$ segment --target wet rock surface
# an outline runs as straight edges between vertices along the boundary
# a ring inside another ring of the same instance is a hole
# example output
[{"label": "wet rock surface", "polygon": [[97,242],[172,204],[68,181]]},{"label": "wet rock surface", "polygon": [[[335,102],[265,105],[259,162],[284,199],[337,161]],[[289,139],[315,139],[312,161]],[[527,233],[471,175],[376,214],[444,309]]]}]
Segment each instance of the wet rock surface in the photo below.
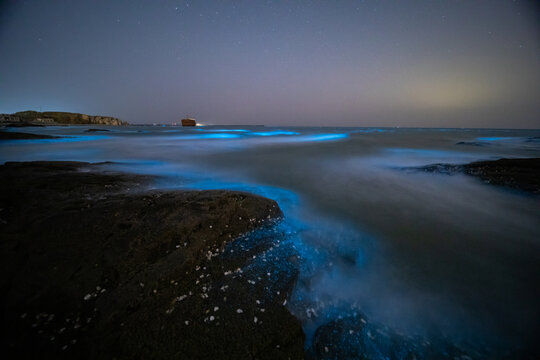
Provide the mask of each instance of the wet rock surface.
[{"label": "wet rock surface", "polygon": [[413,169],[415,170],[429,172],[434,172],[448,174],[462,173],[468,175],[476,177],[487,183],[500,186],[504,186],[536,194],[540,194],[540,158],[526,158],[524,159],[502,159],[491,161],[483,161],[475,162],[463,165],[436,164]]},{"label": "wet rock surface", "polygon": [[304,357],[304,336],[301,326],[284,305],[299,274],[294,252],[280,245],[279,219],[283,215],[274,201],[246,193],[227,191],[150,191],[151,177],[105,171],[107,164],[92,164],[75,162],[31,162],[27,163],[7,163],[0,167],[0,204],[2,317],[2,345],[7,358],[165,358],[225,358],[292,359]]},{"label": "wet rock surface", "polygon": [[484,354],[468,354],[444,339],[434,342],[418,337],[407,337],[388,328],[371,323],[363,314],[359,313],[350,314],[319,327],[315,333],[309,357],[315,359],[391,359],[395,360],[408,359],[461,359],[486,358]]},{"label": "wet rock surface", "polygon": [[28,133],[12,132],[0,131],[0,140],[23,140],[44,139],[52,139],[59,138],[55,136],[36,134]]}]

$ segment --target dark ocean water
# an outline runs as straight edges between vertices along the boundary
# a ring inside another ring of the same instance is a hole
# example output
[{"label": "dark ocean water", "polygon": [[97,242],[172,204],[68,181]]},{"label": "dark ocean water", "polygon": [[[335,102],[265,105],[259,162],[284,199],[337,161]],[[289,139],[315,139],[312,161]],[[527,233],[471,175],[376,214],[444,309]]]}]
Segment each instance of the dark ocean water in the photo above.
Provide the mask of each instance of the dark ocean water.
[{"label": "dark ocean water", "polygon": [[407,335],[442,336],[462,346],[486,348],[498,353],[534,344],[540,329],[540,199],[515,191],[488,185],[472,177],[408,171],[404,168],[439,163],[457,164],[507,157],[540,157],[540,130],[349,128],[202,127],[192,128],[141,126],[112,128],[102,133],[85,133],[86,127],[25,128],[14,130],[66,136],[60,139],[4,141],[0,145],[0,161],[52,160],[115,161],[109,168],[164,176],[153,186],[157,188],[235,189],[257,193],[277,200],[286,215],[284,224],[291,243],[302,256],[300,278],[289,304],[290,309],[303,323],[309,342],[314,331],[319,325],[353,311],[361,311],[371,320]]}]

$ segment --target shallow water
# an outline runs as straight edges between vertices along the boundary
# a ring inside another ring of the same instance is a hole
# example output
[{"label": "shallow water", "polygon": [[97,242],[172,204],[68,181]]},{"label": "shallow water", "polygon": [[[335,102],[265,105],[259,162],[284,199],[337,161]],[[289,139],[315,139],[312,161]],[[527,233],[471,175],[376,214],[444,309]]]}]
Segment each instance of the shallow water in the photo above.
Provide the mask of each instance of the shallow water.
[{"label": "shallow water", "polygon": [[540,157],[540,130],[518,130],[353,128],[200,127],[194,128],[139,126],[109,128],[109,132],[87,134],[83,126],[26,128],[13,130],[66,136],[60,139],[3,141],[0,145],[0,161],[47,160],[114,161],[113,169],[164,175],[154,186],[161,188],[236,189],[257,193],[277,200],[286,215],[284,226],[290,238],[290,243],[302,257],[300,278],[288,307],[303,322],[308,344],[316,327],[351,311],[360,311],[373,321],[408,335],[443,336],[464,347],[489,349],[497,353],[533,344],[539,331],[540,299],[540,200],[515,191],[487,185],[472,177],[405,171],[406,167],[443,163],[457,164],[504,157]]}]

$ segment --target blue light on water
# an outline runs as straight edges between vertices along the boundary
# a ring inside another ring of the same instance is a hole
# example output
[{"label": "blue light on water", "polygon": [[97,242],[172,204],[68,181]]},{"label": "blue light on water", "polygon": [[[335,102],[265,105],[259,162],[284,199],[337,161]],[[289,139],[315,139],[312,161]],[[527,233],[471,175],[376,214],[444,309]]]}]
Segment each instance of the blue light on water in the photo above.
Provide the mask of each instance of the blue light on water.
[{"label": "blue light on water", "polygon": [[360,129],[352,131],[351,133],[367,133],[382,132],[386,132],[390,130],[386,129],[374,128],[371,128],[367,129]]},{"label": "blue light on water", "polygon": [[237,134],[218,133],[216,134],[199,134],[174,136],[173,139],[184,140],[188,140],[207,139],[227,139],[238,138],[242,136]]},{"label": "blue light on water", "polygon": [[482,141],[497,141],[504,140],[515,139],[515,137],[480,137],[476,139]]},{"label": "blue light on water", "polygon": [[386,151],[397,154],[410,155],[424,156],[429,157],[444,157],[455,156],[461,153],[455,151],[437,150],[426,149],[404,148],[387,148]]},{"label": "blue light on water", "polygon": [[243,129],[209,129],[199,128],[195,130],[201,131],[214,132],[249,132],[249,130]]},{"label": "blue light on water", "polygon": [[252,135],[263,136],[268,136],[287,135],[299,135],[299,133],[298,132],[288,131],[269,131],[267,132],[255,132],[251,133]]},{"label": "blue light on water", "polygon": [[338,133],[334,134],[318,134],[303,136],[297,138],[297,141],[307,141],[305,142],[314,141],[327,141],[338,140],[343,139],[348,137],[348,134],[344,133]]}]

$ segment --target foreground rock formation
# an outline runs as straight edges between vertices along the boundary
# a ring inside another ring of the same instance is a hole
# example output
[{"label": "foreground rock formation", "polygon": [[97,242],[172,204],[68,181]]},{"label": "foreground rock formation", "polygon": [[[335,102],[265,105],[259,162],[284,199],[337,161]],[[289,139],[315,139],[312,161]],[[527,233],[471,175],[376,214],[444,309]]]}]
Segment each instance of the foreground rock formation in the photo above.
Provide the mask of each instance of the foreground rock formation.
[{"label": "foreground rock formation", "polygon": [[106,116],[96,116],[77,113],[61,112],[47,112],[25,111],[12,114],[3,114],[0,118],[1,122],[11,125],[31,124],[52,125],[64,124],[93,125],[107,125],[114,126],[129,125],[128,123],[117,118]]},{"label": "foreground rock formation", "polygon": [[274,201],[241,192],[221,191],[146,191],[153,178],[102,171],[108,165],[68,162],[32,162],[28,163],[8,163],[0,167],[0,230],[2,237],[0,257],[1,270],[3,352],[9,358],[100,358],[211,359],[222,358],[295,359],[304,357],[304,335],[299,323],[284,306],[297,278],[294,253],[279,252],[279,231],[275,229],[282,213]]}]

